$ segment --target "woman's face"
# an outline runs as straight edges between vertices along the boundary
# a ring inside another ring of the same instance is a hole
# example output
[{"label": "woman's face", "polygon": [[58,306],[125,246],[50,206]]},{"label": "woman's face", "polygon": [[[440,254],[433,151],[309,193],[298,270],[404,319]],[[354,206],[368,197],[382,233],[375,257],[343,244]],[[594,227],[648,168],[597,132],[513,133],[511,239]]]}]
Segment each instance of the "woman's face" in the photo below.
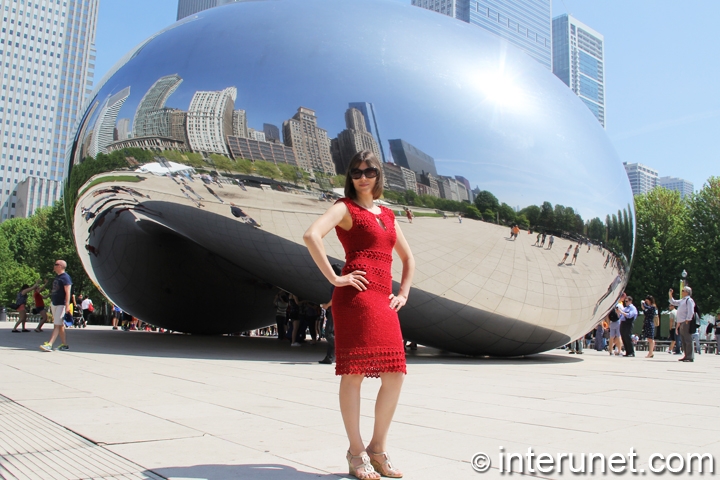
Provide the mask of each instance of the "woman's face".
[{"label": "woman's face", "polygon": [[[358,180],[353,179],[354,184],[356,191],[358,195],[372,194],[373,189],[377,180],[377,177],[369,179],[364,175]],[[371,167],[365,160],[356,167],[360,170],[364,170]]]}]

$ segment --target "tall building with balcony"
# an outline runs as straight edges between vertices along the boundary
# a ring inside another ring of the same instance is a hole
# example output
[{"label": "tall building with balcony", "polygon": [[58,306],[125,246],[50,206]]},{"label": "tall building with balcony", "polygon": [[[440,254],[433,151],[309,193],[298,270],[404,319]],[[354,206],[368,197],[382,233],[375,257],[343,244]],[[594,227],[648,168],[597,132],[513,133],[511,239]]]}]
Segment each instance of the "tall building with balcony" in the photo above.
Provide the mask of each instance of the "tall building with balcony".
[{"label": "tall building with balcony", "polygon": [[499,36],[524,51],[548,69],[552,69],[551,6],[551,0],[412,0],[412,5],[431,10],[483,28]]},{"label": "tall building with balcony", "polygon": [[239,0],[178,0],[177,20],[179,20],[204,10],[231,3]]},{"label": "tall building with balcony", "polygon": [[233,122],[234,102],[237,96],[237,88],[229,87],[221,91],[196,91],[192,99],[187,114],[186,125],[188,142],[191,149],[196,152],[229,155],[225,137],[233,133]]},{"label": "tall building with balcony", "polygon": [[366,127],[365,118],[362,112],[355,108],[348,108],[345,113],[346,129],[339,133],[337,137],[337,147],[333,149],[333,160],[337,172],[344,174],[346,172],[352,158],[357,153],[364,150],[369,150],[373,152],[377,158],[381,161],[381,153],[379,147],[372,134],[369,133]]},{"label": "tall building with balcony", "polygon": [[417,174],[426,173],[430,173],[437,178],[437,171],[433,157],[427,154],[416,147],[401,139],[389,139],[390,149],[395,163],[411,170]]},{"label": "tall building with balcony", "polygon": [[[3,54],[0,99],[0,123],[3,137],[0,152],[0,221],[15,216],[14,207],[18,184],[27,177],[37,177],[61,182],[67,173],[65,162],[66,149],[72,144],[76,128],[92,89],[95,58],[95,35],[99,0],[44,0],[24,1],[0,0],[0,9],[3,15],[0,37],[0,50]],[[50,205],[61,196],[61,189],[55,197],[40,196],[43,206]]]},{"label": "tall building with balcony", "polygon": [[383,162],[391,161],[386,156],[379,130],[375,107],[373,103],[363,102],[352,102],[348,104],[348,108],[353,108],[359,110],[363,115],[365,122],[366,131],[372,135],[378,146],[380,153],[379,159]]},{"label": "tall building with balcony", "polygon": [[337,174],[332,159],[330,148],[330,140],[325,129],[320,128],[317,123],[317,118],[314,110],[299,106],[297,113],[290,119],[283,122],[283,138],[285,145],[293,149],[298,166],[307,171],[318,171],[332,175]]},{"label": "tall building with balcony", "polygon": [[115,141],[116,127],[117,118],[124,103],[130,95],[130,86],[125,88],[114,94],[108,96],[100,110],[93,128],[89,152],[89,156],[94,157],[99,153],[107,153],[107,147]]},{"label": "tall building with balcony", "polygon": [[588,107],[596,117],[602,126],[606,127],[604,56],[604,36],[568,14],[563,14],[553,19],[553,73],[572,89]]},{"label": "tall building with balcony", "polygon": [[133,136],[138,137],[155,136],[168,137],[170,133],[169,114],[158,114],[165,109],[165,104],[167,100],[175,91],[183,81],[177,73],[159,78],[145,94],[138,105],[135,114],[133,122]]},{"label": "tall building with balcony", "polygon": [[631,163],[623,162],[634,196],[635,195],[645,194],[658,186],[658,171],[639,163]]},{"label": "tall building with balcony", "polygon": [[664,177],[660,177],[658,181],[658,185],[664,188],[680,192],[681,198],[685,198],[691,195],[694,191],[694,187],[693,183],[688,181],[681,178],[675,177],[666,176]]}]

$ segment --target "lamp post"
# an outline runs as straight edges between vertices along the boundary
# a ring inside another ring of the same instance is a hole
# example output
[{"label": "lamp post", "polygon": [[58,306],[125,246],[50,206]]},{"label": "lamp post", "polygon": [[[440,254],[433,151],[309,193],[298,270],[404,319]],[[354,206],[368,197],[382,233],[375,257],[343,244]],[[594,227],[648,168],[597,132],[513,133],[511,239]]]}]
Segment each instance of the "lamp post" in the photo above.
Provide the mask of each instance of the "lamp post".
[{"label": "lamp post", "polygon": [[682,292],[685,285],[686,284],[687,272],[684,268],[681,274],[680,287],[680,292]]}]

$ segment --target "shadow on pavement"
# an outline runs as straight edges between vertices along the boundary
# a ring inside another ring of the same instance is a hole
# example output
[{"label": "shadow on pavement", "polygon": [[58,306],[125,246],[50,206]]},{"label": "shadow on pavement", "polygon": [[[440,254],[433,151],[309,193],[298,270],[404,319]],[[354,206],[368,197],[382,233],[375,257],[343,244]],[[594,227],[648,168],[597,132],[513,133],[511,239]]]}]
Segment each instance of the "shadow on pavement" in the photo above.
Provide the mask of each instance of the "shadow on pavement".
[{"label": "shadow on pavement", "polygon": [[324,474],[304,472],[288,466],[277,464],[252,464],[250,465],[199,465],[184,467],[176,467],[162,468],[144,472],[148,474],[154,474],[170,479],[192,479],[215,480],[240,479],[255,480],[306,480],[322,478],[327,479],[350,478],[333,474]]},{"label": "shadow on pavement", "polygon": [[[316,363],[325,356],[328,344],[324,341],[312,345],[308,342],[300,347],[290,347],[289,342],[272,337],[257,337],[205,335],[167,334],[154,332],[111,330],[107,327],[89,327],[85,329],[67,329],[67,338],[70,348],[69,353],[85,353],[142,356],[164,358],[186,358],[291,363]],[[554,350],[544,353],[521,357],[471,357],[438,350],[434,348],[419,346],[417,351],[407,351],[407,364],[435,364],[462,365],[488,363],[493,364],[513,364],[540,365],[573,363],[582,362],[582,358],[567,355],[564,350]],[[13,348],[29,350],[37,350],[39,354],[50,355],[67,353],[59,352],[44,353],[39,350],[39,345],[50,338],[51,330],[38,333],[11,334],[9,328],[0,330],[0,348]]]}]

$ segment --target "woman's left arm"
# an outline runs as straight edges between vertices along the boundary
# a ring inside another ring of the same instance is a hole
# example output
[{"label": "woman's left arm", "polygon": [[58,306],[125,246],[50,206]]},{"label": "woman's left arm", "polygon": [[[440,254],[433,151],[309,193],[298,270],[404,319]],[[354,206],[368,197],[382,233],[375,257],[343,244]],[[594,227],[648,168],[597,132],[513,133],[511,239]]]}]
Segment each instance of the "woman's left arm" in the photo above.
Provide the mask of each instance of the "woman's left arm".
[{"label": "woman's left arm", "polygon": [[400,289],[397,295],[392,294],[389,296],[390,300],[390,307],[396,311],[406,304],[414,275],[415,267],[415,261],[409,246],[397,221],[395,221],[395,228],[397,237],[394,249],[398,254],[403,264],[402,276],[401,280]]}]

